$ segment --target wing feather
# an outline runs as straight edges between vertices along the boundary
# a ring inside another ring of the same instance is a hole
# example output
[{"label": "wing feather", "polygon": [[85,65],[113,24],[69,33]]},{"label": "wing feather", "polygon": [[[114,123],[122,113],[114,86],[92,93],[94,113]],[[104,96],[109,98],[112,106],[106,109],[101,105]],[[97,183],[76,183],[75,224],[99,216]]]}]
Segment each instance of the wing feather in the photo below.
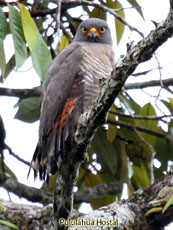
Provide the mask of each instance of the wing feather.
[{"label": "wing feather", "polygon": [[[40,116],[39,137],[39,141],[34,154],[32,162],[35,178],[39,170],[40,179],[45,179],[46,174],[53,174],[57,171],[60,166],[63,155],[66,150],[65,147],[65,142],[73,143],[72,138],[74,130],[75,122],[76,117],[74,115],[79,108],[79,104],[81,105],[83,89],[82,84],[77,84],[82,78],[79,67],[82,59],[81,50],[81,45],[75,42],[70,45],[57,56],[54,60],[47,72],[45,80],[43,84],[41,98],[41,111]],[[81,107],[81,112],[78,111],[78,115],[82,113],[83,108]]]}]

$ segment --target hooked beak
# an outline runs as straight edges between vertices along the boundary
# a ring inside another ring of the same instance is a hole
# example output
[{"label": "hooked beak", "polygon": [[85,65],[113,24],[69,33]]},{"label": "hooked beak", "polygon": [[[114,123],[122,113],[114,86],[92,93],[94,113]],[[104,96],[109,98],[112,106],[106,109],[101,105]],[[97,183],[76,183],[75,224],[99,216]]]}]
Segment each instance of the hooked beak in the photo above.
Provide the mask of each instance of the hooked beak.
[{"label": "hooked beak", "polygon": [[97,37],[101,37],[100,36],[97,29],[95,27],[91,27],[89,30],[87,35],[89,35],[87,36],[93,40]]}]

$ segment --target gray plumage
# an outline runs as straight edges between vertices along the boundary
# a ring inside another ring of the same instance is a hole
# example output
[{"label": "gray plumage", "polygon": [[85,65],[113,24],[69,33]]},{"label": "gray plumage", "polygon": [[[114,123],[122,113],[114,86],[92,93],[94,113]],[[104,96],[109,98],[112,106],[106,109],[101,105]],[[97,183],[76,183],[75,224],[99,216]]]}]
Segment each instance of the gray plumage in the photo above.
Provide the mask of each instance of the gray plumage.
[{"label": "gray plumage", "polygon": [[40,120],[39,133],[39,141],[33,157],[32,164],[36,176],[38,170],[41,179],[44,179],[46,175],[53,174],[59,169],[64,156],[69,150],[73,144],[75,132],[80,115],[90,109],[94,100],[95,100],[99,93],[100,87],[100,79],[109,78],[114,64],[114,53],[112,47],[112,40],[109,28],[106,22],[100,19],[93,18],[82,22],[79,26],[75,37],[72,43],[55,58],[47,72],[45,80],[42,87]]}]

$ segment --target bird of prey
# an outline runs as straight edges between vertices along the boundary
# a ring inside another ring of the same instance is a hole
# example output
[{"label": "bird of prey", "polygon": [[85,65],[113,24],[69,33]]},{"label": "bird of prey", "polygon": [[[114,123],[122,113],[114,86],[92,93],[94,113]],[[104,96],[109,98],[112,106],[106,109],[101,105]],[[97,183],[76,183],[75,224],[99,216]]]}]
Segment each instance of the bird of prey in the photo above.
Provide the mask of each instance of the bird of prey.
[{"label": "bird of prey", "polygon": [[75,134],[80,116],[91,108],[95,99],[99,95],[101,80],[109,78],[114,65],[114,54],[112,46],[112,40],[110,30],[106,21],[96,18],[92,18],[82,22],[78,28],[72,43],[59,54],[54,60],[48,70],[42,87],[41,100],[41,107],[39,133],[39,140],[31,163],[35,173],[34,172],[35,178],[38,171],[41,179],[45,179],[46,175],[55,174],[60,168],[63,158],[73,145]]}]

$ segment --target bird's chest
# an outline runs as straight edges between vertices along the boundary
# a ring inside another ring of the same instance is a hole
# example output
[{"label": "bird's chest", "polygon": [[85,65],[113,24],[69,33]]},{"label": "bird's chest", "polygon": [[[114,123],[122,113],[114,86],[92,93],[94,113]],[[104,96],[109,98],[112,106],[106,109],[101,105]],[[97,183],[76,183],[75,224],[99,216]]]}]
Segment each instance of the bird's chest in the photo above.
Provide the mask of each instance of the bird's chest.
[{"label": "bird's chest", "polygon": [[93,102],[97,97],[99,95],[101,83],[103,79],[105,79],[109,78],[112,70],[112,66],[108,58],[105,53],[100,54],[100,56],[97,52],[91,51],[93,52],[89,52],[89,51],[84,49],[83,53],[80,67],[80,71],[83,77],[84,91],[84,111],[88,110],[91,106]]}]

